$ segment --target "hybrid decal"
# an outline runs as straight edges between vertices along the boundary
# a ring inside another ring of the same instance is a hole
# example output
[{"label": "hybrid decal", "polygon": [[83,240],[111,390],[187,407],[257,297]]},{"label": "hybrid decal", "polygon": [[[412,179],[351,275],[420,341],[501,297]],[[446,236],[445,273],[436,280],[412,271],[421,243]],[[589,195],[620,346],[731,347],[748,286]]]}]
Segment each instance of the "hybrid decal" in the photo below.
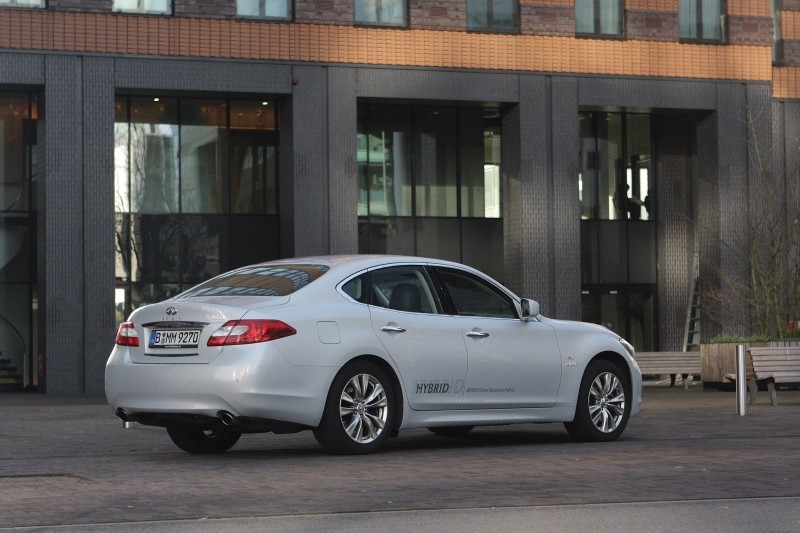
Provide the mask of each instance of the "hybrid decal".
[{"label": "hybrid decal", "polygon": [[414,382],[414,390],[416,394],[446,394],[450,393],[455,394],[463,393],[465,386],[465,381],[462,379],[453,379],[451,380],[422,380]]}]

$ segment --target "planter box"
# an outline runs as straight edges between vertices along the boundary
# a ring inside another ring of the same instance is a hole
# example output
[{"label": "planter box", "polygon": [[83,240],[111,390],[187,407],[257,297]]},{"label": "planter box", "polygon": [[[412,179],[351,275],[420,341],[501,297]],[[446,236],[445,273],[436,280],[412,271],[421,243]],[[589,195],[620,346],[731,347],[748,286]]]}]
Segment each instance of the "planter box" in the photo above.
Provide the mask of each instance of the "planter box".
[{"label": "planter box", "polygon": [[729,343],[701,344],[700,349],[701,353],[702,379],[705,386],[713,386],[721,384],[724,380],[724,376],[728,374],[735,374],[736,370],[735,366],[736,352],[737,345],[742,344],[747,347],[769,347],[792,346],[800,346],[800,341],[796,340],[789,341],[752,342],[748,343]]}]

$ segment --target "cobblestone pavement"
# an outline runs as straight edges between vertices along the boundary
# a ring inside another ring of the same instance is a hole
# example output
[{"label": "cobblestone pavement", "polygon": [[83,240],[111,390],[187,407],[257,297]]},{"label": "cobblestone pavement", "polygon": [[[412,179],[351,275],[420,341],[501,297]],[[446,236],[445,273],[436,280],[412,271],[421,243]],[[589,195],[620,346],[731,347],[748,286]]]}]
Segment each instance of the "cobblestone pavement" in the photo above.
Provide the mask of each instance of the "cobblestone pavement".
[{"label": "cobblestone pavement", "polygon": [[290,435],[245,435],[230,452],[213,456],[195,456],[177,450],[162,429],[139,426],[125,431],[102,397],[68,397],[0,393],[0,528],[19,526],[350,512],[385,510],[469,508],[800,496],[800,391],[778,391],[779,407],[770,406],[764,391],[746,417],[737,417],[735,393],[655,386],[645,388],[642,413],[632,419],[622,439],[610,444],[581,444],[571,442],[561,424],[527,425],[477,429],[464,440],[442,438],[423,430],[404,431],[377,455],[350,457],[328,455],[320,449],[309,432]]}]

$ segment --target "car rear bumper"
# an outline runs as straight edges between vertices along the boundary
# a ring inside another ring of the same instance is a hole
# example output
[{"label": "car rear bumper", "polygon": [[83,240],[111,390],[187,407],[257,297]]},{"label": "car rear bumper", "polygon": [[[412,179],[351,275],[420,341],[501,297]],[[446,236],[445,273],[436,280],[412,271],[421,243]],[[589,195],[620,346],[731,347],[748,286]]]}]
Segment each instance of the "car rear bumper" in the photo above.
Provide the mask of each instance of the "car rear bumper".
[{"label": "car rear bumper", "polygon": [[105,387],[107,400],[116,413],[120,409],[133,420],[144,413],[217,418],[222,411],[238,418],[265,419],[309,426],[319,425],[328,389],[336,372],[335,368],[318,366],[298,367],[290,365],[275,348],[228,349],[210,364],[143,364],[133,362],[126,348],[117,346],[112,353],[106,366]]}]

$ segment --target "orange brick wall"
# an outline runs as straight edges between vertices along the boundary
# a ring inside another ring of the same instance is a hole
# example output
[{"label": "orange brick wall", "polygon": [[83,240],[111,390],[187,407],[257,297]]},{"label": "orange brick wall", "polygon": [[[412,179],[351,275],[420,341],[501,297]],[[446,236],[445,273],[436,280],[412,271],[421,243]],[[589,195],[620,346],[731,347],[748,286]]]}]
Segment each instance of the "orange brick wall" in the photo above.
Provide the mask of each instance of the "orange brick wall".
[{"label": "orange brick wall", "polygon": [[727,0],[727,13],[730,15],[750,16],[761,17],[771,17],[771,0]]},{"label": "orange brick wall", "polygon": [[396,65],[618,75],[753,80],[771,80],[773,75],[770,46],[682,44],[677,42],[633,40],[596,40],[564,36],[487,34],[417,29],[403,30],[295,23],[268,23],[238,20],[174,17],[129,16],[99,13],[0,10],[0,48],[200,57],[215,57],[387,65]]}]

